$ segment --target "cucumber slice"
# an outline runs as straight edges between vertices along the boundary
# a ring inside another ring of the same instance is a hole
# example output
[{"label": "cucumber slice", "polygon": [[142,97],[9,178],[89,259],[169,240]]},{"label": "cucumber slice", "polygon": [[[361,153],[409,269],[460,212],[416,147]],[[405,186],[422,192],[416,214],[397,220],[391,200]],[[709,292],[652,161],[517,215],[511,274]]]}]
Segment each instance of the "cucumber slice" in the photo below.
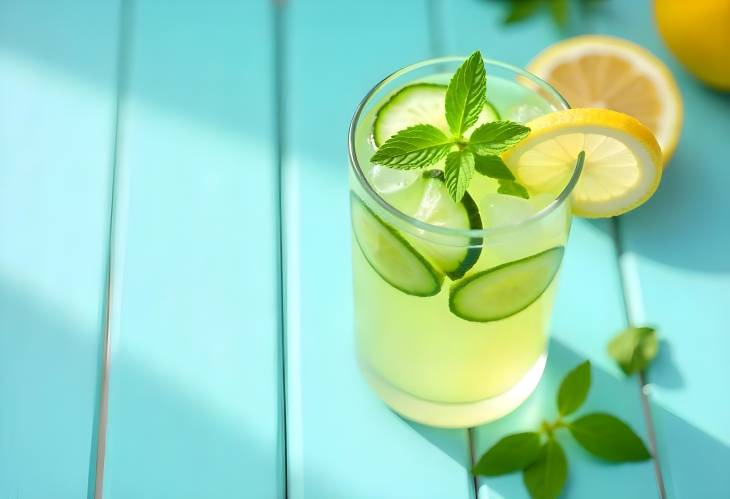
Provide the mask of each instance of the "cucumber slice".
[{"label": "cucumber slice", "polygon": [[[445,97],[447,86],[433,83],[418,83],[403,87],[398,91],[378,110],[373,126],[373,138],[376,146],[380,146],[390,137],[399,131],[418,124],[430,124],[436,126],[446,133],[450,133],[445,116]],[[473,128],[490,121],[494,121],[500,118],[498,113],[492,104],[487,102]]]},{"label": "cucumber slice", "polygon": [[[482,220],[476,203],[467,191],[459,204],[454,202],[448,192],[443,172],[438,169],[424,172],[422,181],[411,187],[415,194],[417,201],[409,212],[413,217],[432,225],[461,229],[482,229]],[[451,236],[441,244],[418,238],[406,236],[417,249],[427,257],[444,273],[452,280],[460,279],[477,261],[481,253],[481,238],[464,238],[460,241]]]},{"label": "cucumber slice", "polygon": [[436,295],[441,289],[444,275],[439,272],[407,241],[394,229],[386,224],[366,206],[360,198],[351,192],[351,206],[352,226],[356,240],[365,258],[377,274],[394,287],[407,294],[424,297]]},{"label": "cucumber slice", "polygon": [[466,320],[476,322],[488,322],[507,318],[523,310],[533,303],[543,294],[558,272],[564,251],[563,247],[559,246],[525,258],[503,264],[475,274],[452,285],[450,290],[449,307],[454,314]]}]

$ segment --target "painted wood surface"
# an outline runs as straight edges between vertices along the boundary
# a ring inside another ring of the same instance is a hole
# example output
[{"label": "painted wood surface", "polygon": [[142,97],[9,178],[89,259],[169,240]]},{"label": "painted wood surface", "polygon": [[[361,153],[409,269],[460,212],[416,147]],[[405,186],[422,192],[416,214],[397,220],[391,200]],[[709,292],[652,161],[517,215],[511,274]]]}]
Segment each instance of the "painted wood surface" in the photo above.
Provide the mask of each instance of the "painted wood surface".
[{"label": "painted wood surface", "polygon": [[[598,32],[623,36],[646,46],[671,66],[684,96],[686,120],[681,143],[654,200],[617,223],[575,221],[561,278],[547,372],[535,394],[514,414],[472,432],[477,455],[507,432],[530,428],[554,410],[554,390],[562,375],[585,357],[594,362],[595,384],[586,408],[616,411],[646,437],[648,421],[656,428],[661,469],[668,497],[721,497],[730,487],[725,469],[730,461],[730,400],[726,394],[730,291],[730,205],[723,193],[730,122],[730,98],[706,89],[681,70],[652,28],[650,2],[612,0],[562,34],[544,15],[509,29],[500,26],[503,4],[481,0],[424,0],[360,2],[297,0],[276,7],[269,2],[125,2],[65,2],[0,0],[0,498],[91,497],[96,485],[95,462],[108,269],[111,276],[109,395],[103,494],[106,498],[284,497],[297,498],[474,498],[467,431],[441,431],[406,422],[386,409],[362,382],[353,357],[346,130],[357,103],[375,82],[398,67],[436,55],[465,54],[479,47],[487,56],[523,66],[544,47],[571,33]],[[658,491],[652,463],[604,466],[567,441],[572,477],[563,497],[657,497]],[[605,343],[627,320],[659,326],[663,350],[648,375],[650,420],[643,415],[638,380],[624,379],[605,353]],[[480,498],[525,498],[519,475],[478,481]]]},{"label": "painted wood surface", "polygon": [[104,484],[104,499],[278,497],[283,495],[283,450],[280,429],[280,287],[278,227],[278,179],[275,157],[274,84],[272,6],[263,2],[132,2],[125,18],[125,68],[121,98],[113,243],[109,409]]},{"label": "painted wood surface", "polygon": [[466,470],[469,462],[466,430],[436,430],[409,423],[390,412],[365,385],[355,364],[352,324],[348,187],[347,129],[358,102],[375,82],[396,68],[430,56],[426,5],[423,1],[385,2],[353,2],[301,0],[288,4],[284,13],[286,95],[283,175],[286,289],[288,482],[290,499],[444,498],[469,499],[472,489]]},{"label": "painted wood surface", "polygon": [[84,498],[93,491],[100,359],[106,288],[116,75],[118,3],[74,0],[62,3],[47,0],[0,1],[0,499]]}]

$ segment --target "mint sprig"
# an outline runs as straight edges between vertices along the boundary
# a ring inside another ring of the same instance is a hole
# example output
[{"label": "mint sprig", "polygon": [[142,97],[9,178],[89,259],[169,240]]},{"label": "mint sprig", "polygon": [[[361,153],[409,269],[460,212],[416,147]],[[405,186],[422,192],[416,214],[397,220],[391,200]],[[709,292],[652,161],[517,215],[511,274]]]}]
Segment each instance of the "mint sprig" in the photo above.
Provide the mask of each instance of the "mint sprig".
[{"label": "mint sprig", "polygon": [[453,144],[453,140],[446,136],[440,129],[431,125],[422,124],[410,127],[398,132],[384,143],[374,154],[371,161],[382,165],[400,169],[411,169],[422,168],[434,164],[447,155]]},{"label": "mint sprig", "polygon": [[452,76],[445,95],[445,118],[450,130],[442,130],[430,124],[420,124],[401,130],[385,141],[371,158],[371,162],[392,168],[406,170],[430,167],[445,158],[444,175],[450,196],[457,202],[461,201],[475,173],[500,180],[498,192],[527,199],[530,195],[526,188],[518,183],[512,173],[499,156],[525,138],[530,132],[528,127],[509,121],[498,121],[486,123],[478,127],[467,138],[464,134],[476,124],[486,103],[486,71],[481,53],[477,50],[467,58]]},{"label": "mint sprig", "polygon": [[446,120],[454,137],[461,137],[466,130],[475,124],[486,100],[486,73],[481,53],[477,51],[468,57],[464,63],[458,68],[452,77],[446,91],[445,102]]},{"label": "mint sprig", "polygon": [[504,437],[486,452],[472,470],[475,475],[495,476],[522,471],[524,483],[532,498],[553,499],[559,496],[568,477],[568,460],[556,436],[560,430],[567,430],[580,446],[595,456],[611,462],[632,462],[650,459],[651,455],[641,439],[626,423],[614,416],[600,412],[586,414],[570,420],[565,418],[579,409],[586,400],[591,383],[591,367],[589,361],[585,361],[569,372],[561,382],[556,399],[559,415],[553,422],[543,421],[538,431],[519,433]]},{"label": "mint sprig", "polygon": [[658,353],[659,345],[655,328],[649,327],[629,327],[620,332],[608,343],[607,350],[609,354],[618,364],[626,376],[628,376],[645,370]]},{"label": "mint sprig", "polygon": [[447,157],[444,171],[447,188],[451,197],[455,200],[461,200],[468,187],[475,170],[475,162],[474,155],[468,150],[457,150],[449,153]]}]

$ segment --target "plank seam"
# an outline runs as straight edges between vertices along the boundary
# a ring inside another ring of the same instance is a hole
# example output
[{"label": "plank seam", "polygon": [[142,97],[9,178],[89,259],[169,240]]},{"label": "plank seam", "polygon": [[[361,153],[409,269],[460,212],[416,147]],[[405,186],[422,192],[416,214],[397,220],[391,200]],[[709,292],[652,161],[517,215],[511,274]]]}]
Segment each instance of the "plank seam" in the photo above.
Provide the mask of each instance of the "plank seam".
[{"label": "plank seam", "polygon": [[[661,499],[667,499],[665,485],[660,463],[655,429],[650,406],[646,390],[647,386],[647,380],[644,372],[640,372],[638,376],[638,384],[641,404],[649,441],[650,448],[653,456],[653,464],[658,493]],[[628,288],[627,277],[628,272],[623,263],[625,256],[625,251],[621,240],[620,221],[620,217],[613,217],[611,220],[612,238],[614,242],[620,287],[622,291],[622,299],[626,322],[630,326],[635,326],[636,318],[632,312],[630,305],[632,291]]]},{"label": "plank seam", "polygon": [[287,423],[287,344],[286,309],[287,299],[285,265],[286,255],[286,241],[284,233],[285,222],[284,217],[285,210],[283,165],[285,109],[284,101],[285,81],[284,63],[285,49],[284,10],[286,6],[286,0],[273,0],[272,14],[274,90],[275,164],[277,192],[277,222],[279,275],[278,280],[279,317],[278,338],[279,344],[277,361],[279,377],[279,430],[280,440],[278,445],[281,458],[280,497],[285,499],[289,497],[289,453]]},{"label": "plank seam", "polygon": [[114,250],[115,230],[116,189],[120,147],[121,111],[128,77],[132,27],[133,0],[120,0],[118,32],[116,93],[114,112],[114,122],[111,175],[110,199],[106,281],[106,293],[104,307],[104,329],[103,333],[101,381],[100,385],[96,442],[96,460],[94,470],[90,470],[90,481],[94,484],[89,490],[89,497],[93,489],[93,499],[102,499],[105,461],[108,416],[109,382],[111,365],[110,344],[111,311],[113,300],[112,292],[114,280],[113,270],[116,259]]}]

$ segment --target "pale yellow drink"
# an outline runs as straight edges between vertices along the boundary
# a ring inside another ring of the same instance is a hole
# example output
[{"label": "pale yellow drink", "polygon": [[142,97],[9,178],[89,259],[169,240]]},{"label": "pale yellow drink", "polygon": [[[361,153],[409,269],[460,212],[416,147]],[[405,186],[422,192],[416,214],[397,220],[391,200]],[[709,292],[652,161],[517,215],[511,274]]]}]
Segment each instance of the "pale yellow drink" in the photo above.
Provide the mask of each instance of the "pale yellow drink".
[{"label": "pale yellow drink", "polygon": [[[556,275],[536,300],[514,314],[501,319],[478,322],[457,316],[450,308],[449,295],[454,282],[446,276],[439,291],[432,296],[415,296],[392,285],[374,269],[354,236],[352,245],[355,327],[358,359],[368,382],[383,400],[396,411],[411,419],[436,426],[461,427],[473,426],[502,416],[517,407],[536,387],[545,365],[548,330],[557,282]],[[374,216],[417,248],[428,248],[421,252],[428,261],[430,248],[446,247],[458,251],[460,246],[481,249],[478,258],[462,279],[510,262],[514,262],[558,248],[562,256],[570,225],[570,208],[566,192],[532,192],[529,200],[497,193],[497,181],[477,174],[468,191],[478,207],[483,229],[476,238],[474,230],[463,235],[412,221],[420,212],[413,199],[419,200],[418,173],[386,171],[368,161],[375,149],[372,138],[373,121],[379,108],[398,89],[415,81],[448,82],[450,65],[442,62],[437,67],[421,66],[412,72],[406,70],[381,87],[364,103],[363,112],[355,118],[351,142],[351,189]],[[522,122],[566,106],[563,100],[551,89],[534,80],[519,80],[511,69],[502,66],[491,69],[488,63],[488,98],[503,119]]]}]

